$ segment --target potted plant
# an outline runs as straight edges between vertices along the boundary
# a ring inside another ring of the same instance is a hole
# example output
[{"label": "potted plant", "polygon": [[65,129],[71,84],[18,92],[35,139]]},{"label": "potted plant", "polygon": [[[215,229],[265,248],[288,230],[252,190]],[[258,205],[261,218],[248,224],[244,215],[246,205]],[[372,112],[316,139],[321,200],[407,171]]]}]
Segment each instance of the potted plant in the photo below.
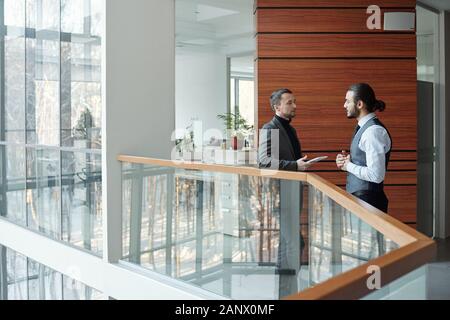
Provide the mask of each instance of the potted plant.
[{"label": "potted plant", "polygon": [[250,134],[254,127],[248,124],[247,119],[243,118],[237,109],[236,113],[229,112],[216,116],[223,121],[227,132],[231,133],[230,134],[232,149],[237,150],[239,146],[239,142],[241,142]]}]

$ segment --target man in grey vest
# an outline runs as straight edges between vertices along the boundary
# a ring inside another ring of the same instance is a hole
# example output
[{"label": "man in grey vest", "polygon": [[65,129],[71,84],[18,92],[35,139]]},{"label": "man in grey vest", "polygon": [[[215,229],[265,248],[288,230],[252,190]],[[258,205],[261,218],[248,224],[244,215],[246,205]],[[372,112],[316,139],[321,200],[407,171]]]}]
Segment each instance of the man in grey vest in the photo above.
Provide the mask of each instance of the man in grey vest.
[{"label": "man in grey vest", "polygon": [[[337,167],[343,171],[347,171],[347,182],[346,186],[347,192],[368,203],[374,207],[386,213],[388,210],[388,200],[384,191],[384,181],[389,161],[392,148],[392,142],[391,137],[387,129],[376,116],[375,111],[383,112],[386,107],[385,103],[381,100],[377,100],[373,89],[368,84],[362,83],[351,85],[346,95],[346,100],[344,106],[347,112],[347,117],[358,121],[351,144],[350,155],[341,154],[337,156],[336,161]],[[375,252],[375,243],[377,243],[379,257],[385,253],[385,242],[382,234],[374,231],[371,249]]]},{"label": "man in grey vest", "polygon": [[392,148],[392,142],[390,134],[386,128],[377,117],[375,111],[384,111],[386,107],[385,103],[381,100],[377,100],[373,89],[368,84],[362,83],[351,85],[346,95],[345,107],[348,119],[356,119],[358,123],[352,140],[350,153],[349,155],[339,154],[336,159],[337,167],[341,170],[347,172],[347,181],[346,188],[348,192],[386,213],[388,210],[388,200],[384,192],[384,181],[389,161]]}]

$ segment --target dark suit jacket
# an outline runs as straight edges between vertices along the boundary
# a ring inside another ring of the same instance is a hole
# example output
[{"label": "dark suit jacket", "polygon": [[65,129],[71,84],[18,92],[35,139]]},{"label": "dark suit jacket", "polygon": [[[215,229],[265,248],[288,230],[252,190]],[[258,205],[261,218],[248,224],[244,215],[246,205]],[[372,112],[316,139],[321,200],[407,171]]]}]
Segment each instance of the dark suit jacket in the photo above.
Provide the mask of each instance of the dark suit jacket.
[{"label": "dark suit jacket", "polygon": [[[298,171],[297,160],[295,156],[294,148],[291,143],[288,134],[279,120],[275,116],[270,122],[264,125],[260,133],[258,156],[259,168],[268,168],[287,171]],[[272,144],[271,130],[278,129],[279,134],[278,155],[277,157],[277,148],[275,144],[273,150],[271,150]],[[298,141],[298,137],[294,128],[291,127],[291,129]],[[302,154],[300,141],[299,140],[300,150],[300,154]],[[271,151],[275,154],[272,155]]]}]

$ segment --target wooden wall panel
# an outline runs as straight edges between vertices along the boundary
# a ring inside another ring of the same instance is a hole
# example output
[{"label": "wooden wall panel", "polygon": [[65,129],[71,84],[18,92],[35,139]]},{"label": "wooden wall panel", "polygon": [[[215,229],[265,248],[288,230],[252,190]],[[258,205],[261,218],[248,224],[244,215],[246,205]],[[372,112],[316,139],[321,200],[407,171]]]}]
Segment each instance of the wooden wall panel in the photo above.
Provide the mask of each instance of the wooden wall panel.
[{"label": "wooden wall panel", "polygon": [[[345,94],[350,84],[358,82],[367,82],[375,89],[378,98],[387,102],[387,110],[379,115],[393,136],[393,151],[385,182],[385,189],[390,202],[390,214],[402,221],[412,225],[416,224],[417,140],[416,77],[416,40],[414,32],[386,32],[382,30],[369,30],[366,25],[367,15],[366,8],[374,3],[368,0],[255,0],[258,50],[256,64],[258,109],[257,124],[259,128],[274,116],[268,101],[273,90],[287,87],[295,92],[297,99],[297,116],[292,123],[301,139],[303,150],[311,158],[321,155],[329,155],[329,159],[314,166],[312,171],[339,185],[345,185],[345,173],[336,170],[334,160],[337,153],[344,149],[348,150],[356,121],[347,119],[343,106]],[[382,12],[399,11],[415,12],[415,0],[379,0],[376,4],[382,8]]]},{"label": "wooden wall panel", "polygon": [[[335,160],[337,153],[333,153],[333,154],[329,156],[329,160],[319,162],[313,165],[309,171],[315,171],[313,172],[322,171],[334,171],[339,172],[336,167]],[[417,162],[413,161],[390,161],[388,171],[417,171]],[[304,155],[307,155],[309,159],[312,159],[316,156],[311,156],[311,153],[305,152]],[[320,156],[323,154],[318,155]]]},{"label": "wooden wall panel", "polygon": [[412,151],[414,152],[393,152],[391,156],[391,160],[396,161],[417,161],[417,151]]},{"label": "wooden wall panel", "polygon": [[393,216],[399,220],[405,223],[416,223],[417,205],[416,201],[417,197],[417,186],[385,186],[385,192],[389,200],[389,214]]},{"label": "wooden wall panel", "polygon": [[[365,8],[361,9],[281,9],[271,10],[263,9],[257,11],[257,23],[258,33],[274,33],[272,32],[285,33],[293,32],[302,33],[317,33],[321,32],[334,33],[356,32],[375,33],[382,33],[383,29],[375,29],[371,30],[367,28],[367,20],[369,16],[366,12]],[[382,13],[393,11],[406,11],[410,12],[412,10],[406,9],[396,10],[385,9]],[[411,33],[411,31],[406,31],[402,33]],[[381,25],[384,23],[382,18]]]},{"label": "wooden wall panel", "polygon": [[[409,164],[413,163],[417,163],[417,151],[409,151],[405,152],[393,150],[391,157],[391,163],[405,163]],[[305,149],[303,151],[310,159],[321,156],[327,156],[330,158],[324,162],[334,161],[337,154],[341,152],[341,150],[323,151],[313,151]],[[320,161],[317,165],[323,164]],[[344,148],[347,150],[348,152],[348,148]],[[396,169],[401,169],[400,167]],[[411,165],[407,165],[408,167]]]},{"label": "wooden wall panel", "polygon": [[333,59],[319,60],[306,59],[292,60],[285,60],[281,59],[269,60],[260,59],[257,64],[258,72],[259,122],[260,126],[270,120],[273,116],[269,101],[270,94],[276,89],[284,87],[290,88],[297,97],[297,117],[293,120],[293,124],[297,129],[304,150],[337,150],[348,147],[356,124],[354,120],[348,120],[343,106],[347,90],[349,85],[356,82],[367,82],[372,85],[379,98],[387,103],[386,111],[380,114],[380,118],[389,129],[393,137],[393,148],[397,150],[415,150],[417,144],[416,121],[416,60],[337,60]]},{"label": "wooden wall panel", "polygon": [[379,0],[375,1],[371,0],[306,0],[256,0],[255,5],[258,7],[355,7],[366,8],[371,5],[375,4],[381,7],[401,7],[414,8],[416,4],[416,0]]},{"label": "wooden wall panel", "polygon": [[393,171],[397,170],[398,171],[402,170],[417,171],[417,162],[415,161],[393,161],[391,160],[389,164],[388,170],[390,171],[392,170]]},{"label": "wooden wall panel", "polygon": [[[416,171],[389,171],[386,176],[385,183],[387,185],[416,185],[417,179]],[[345,186],[346,180],[346,173],[342,172],[316,172],[313,170],[310,171],[322,177],[336,185],[341,186]]]},{"label": "wooden wall panel", "polygon": [[258,46],[258,58],[288,58],[292,57],[301,58],[362,58],[371,57],[398,58],[408,58],[416,56],[415,35],[407,34],[378,35],[356,34],[261,34],[257,36]]}]

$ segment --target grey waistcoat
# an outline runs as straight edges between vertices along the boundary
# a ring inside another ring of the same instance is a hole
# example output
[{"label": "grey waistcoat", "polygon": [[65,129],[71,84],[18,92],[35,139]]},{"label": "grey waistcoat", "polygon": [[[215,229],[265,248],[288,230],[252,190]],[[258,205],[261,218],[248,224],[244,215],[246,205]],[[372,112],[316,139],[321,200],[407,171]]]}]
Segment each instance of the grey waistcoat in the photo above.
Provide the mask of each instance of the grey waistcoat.
[{"label": "grey waistcoat", "polygon": [[[370,127],[374,125],[379,125],[386,129],[391,140],[391,148],[386,154],[386,172],[388,165],[392,148],[392,139],[389,133],[384,125],[376,118],[372,118],[360,129],[354,137],[351,144],[351,162],[359,166],[367,167],[366,153],[359,148],[359,144],[362,136],[365,131]],[[352,193],[359,191],[371,191],[378,192],[383,191],[384,185],[384,181],[379,184],[359,179],[354,174],[348,173],[347,176],[347,182],[346,186],[347,192]]]}]

